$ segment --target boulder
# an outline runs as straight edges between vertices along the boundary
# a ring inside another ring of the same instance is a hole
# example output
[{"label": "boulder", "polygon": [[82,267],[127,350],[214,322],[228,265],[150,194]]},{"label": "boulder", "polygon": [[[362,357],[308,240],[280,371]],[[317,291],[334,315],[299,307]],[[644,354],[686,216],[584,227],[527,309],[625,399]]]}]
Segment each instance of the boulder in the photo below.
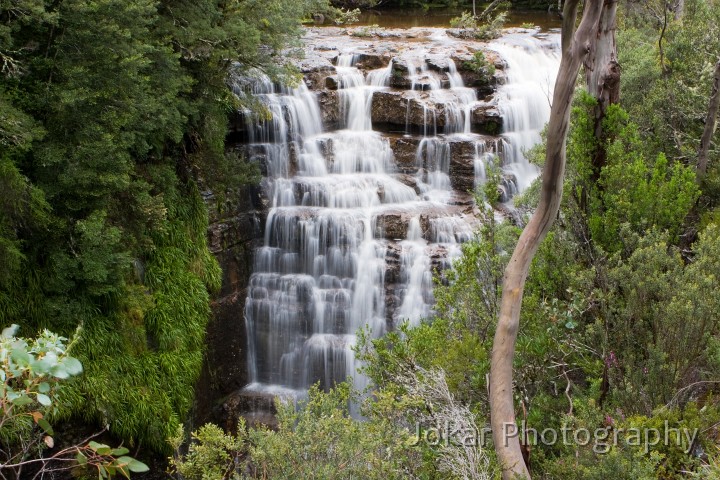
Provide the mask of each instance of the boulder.
[{"label": "boulder", "polygon": [[358,54],[355,59],[355,67],[365,70],[372,70],[387,67],[392,57],[388,53],[372,52],[362,52]]},{"label": "boulder", "polygon": [[322,90],[317,94],[323,125],[326,130],[329,130],[337,128],[341,120],[340,113],[340,104],[337,91],[329,90]]},{"label": "boulder", "polygon": [[380,129],[385,125],[389,126],[393,129],[409,130],[422,133],[426,132],[431,133],[436,129],[444,127],[445,118],[433,102],[419,95],[390,90],[392,91],[379,91],[374,93],[372,103],[371,114],[373,125]]},{"label": "boulder", "polygon": [[503,119],[499,110],[498,109],[495,103],[482,103],[472,109],[471,114],[471,122],[473,131],[480,133],[494,135],[500,134],[502,132],[503,124]]},{"label": "boulder", "polygon": [[420,138],[393,137],[389,139],[391,149],[393,150],[395,162],[399,172],[405,174],[416,174],[418,169],[416,161],[416,154]]},{"label": "boulder", "polygon": [[325,78],[324,85],[325,83],[325,88],[332,90],[337,90],[338,88],[338,79],[337,75],[333,75]]}]

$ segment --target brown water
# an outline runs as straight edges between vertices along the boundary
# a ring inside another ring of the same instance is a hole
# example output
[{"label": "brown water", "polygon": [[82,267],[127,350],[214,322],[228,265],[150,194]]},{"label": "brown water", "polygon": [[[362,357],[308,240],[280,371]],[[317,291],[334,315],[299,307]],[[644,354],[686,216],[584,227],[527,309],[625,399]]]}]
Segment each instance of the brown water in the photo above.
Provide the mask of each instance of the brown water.
[{"label": "brown water", "polygon": [[[450,28],[450,20],[461,15],[464,9],[432,9],[428,10],[408,8],[387,8],[389,9],[371,10],[362,12],[357,26],[374,25],[385,28],[439,27]],[[532,24],[544,30],[561,27],[561,20],[557,12],[534,11],[523,11],[515,10],[510,12],[506,27],[518,27]]]}]

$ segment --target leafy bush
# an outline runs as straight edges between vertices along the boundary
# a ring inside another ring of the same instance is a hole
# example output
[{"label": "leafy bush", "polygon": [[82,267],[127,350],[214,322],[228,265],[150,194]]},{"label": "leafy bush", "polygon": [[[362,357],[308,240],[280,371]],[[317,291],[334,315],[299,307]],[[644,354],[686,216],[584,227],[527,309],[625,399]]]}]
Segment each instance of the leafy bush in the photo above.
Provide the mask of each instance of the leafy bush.
[{"label": "leafy bush", "polygon": [[494,64],[488,62],[483,52],[479,50],[474,52],[472,60],[465,61],[463,66],[467,69],[479,74],[482,82],[485,83],[489,83],[496,72]]},{"label": "leafy bush", "polygon": [[[348,404],[351,390],[349,384],[340,384],[326,394],[316,386],[310,389],[308,399],[297,406],[292,402],[277,401],[279,428],[272,430],[263,428],[247,430],[241,420],[236,436],[226,435],[218,426],[207,424],[194,433],[187,454],[178,454],[171,461],[175,471],[188,480],[218,480],[250,477],[281,479],[312,478],[327,479],[338,478],[401,479],[413,475],[421,475],[424,464],[421,450],[410,446],[411,439],[409,431],[379,416],[371,415],[364,422],[353,419],[349,414]],[[182,432],[172,442],[177,449],[182,443]]]},{"label": "leafy bush", "polygon": [[53,412],[60,396],[61,381],[80,374],[83,370],[80,362],[67,352],[72,345],[66,347],[64,338],[45,330],[36,339],[30,340],[14,336],[19,326],[14,325],[3,330],[0,336],[0,401],[0,454],[4,456],[0,470],[1,478],[7,478],[2,470],[8,470],[20,479],[29,469],[37,478],[45,473],[73,469],[96,472],[99,478],[110,478],[119,474],[129,479],[131,472],[147,472],[149,467],[126,454],[130,451],[123,447],[114,448],[94,441],[86,441],[81,444],[65,447],[49,456],[45,456],[43,450],[54,448],[55,444],[53,429],[47,419]]}]

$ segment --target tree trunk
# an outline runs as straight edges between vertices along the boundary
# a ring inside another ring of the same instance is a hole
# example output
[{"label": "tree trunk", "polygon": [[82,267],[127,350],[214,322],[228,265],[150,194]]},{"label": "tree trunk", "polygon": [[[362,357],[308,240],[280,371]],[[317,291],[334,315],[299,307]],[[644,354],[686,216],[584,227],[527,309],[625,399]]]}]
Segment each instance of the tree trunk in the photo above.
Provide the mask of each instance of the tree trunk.
[{"label": "tree trunk", "polygon": [[682,17],[684,12],[684,0],[677,0],[677,1],[674,8],[674,18],[676,21],[681,20]]},{"label": "tree trunk", "polygon": [[546,161],[543,174],[539,206],[523,231],[505,272],[500,314],[494,340],[491,362],[490,391],[491,424],[495,449],[503,471],[503,479],[530,478],[529,472],[522,457],[519,439],[519,431],[516,423],[513,399],[513,364],[524,285],[532,259],[540,243],[546,235],[558,213],[561,200],[565,165],[565,145],[575,84],[580,67],[596,39],[598,26],[603,6],[603,0],[586,0],[581,23],[574,32],[578,0],[569,0],[565,3],[563,25],[563,49],[561,62],[555,87],[547,137]]},{"label": "tree trunk", "polygon": [[598,147],[593,156],[591,181],[596,182],[599,178],[600,172],[606,161],[606,153],[604,147],[602,125],[608,106],[619,102],[620,88],[620,66],[617,60],[617,52],[615,36],[616,22],[617,0],[604,0],[596,41],[592,45],[588,57],[586,71],[586,77],[588,92],[599,102],[594,111],[595,121],[595,135]]},{"label": "tree trunk", "polygon": [[700,146],[698,156],[698,163],[697,172],[698,176],[704,176],[707,170],[708,156],[710,146],[715,129],[717,120],[718,110],[720,106],[720,58],[716,64],[708,111],[706,118],[704,131],[701,138]]}]

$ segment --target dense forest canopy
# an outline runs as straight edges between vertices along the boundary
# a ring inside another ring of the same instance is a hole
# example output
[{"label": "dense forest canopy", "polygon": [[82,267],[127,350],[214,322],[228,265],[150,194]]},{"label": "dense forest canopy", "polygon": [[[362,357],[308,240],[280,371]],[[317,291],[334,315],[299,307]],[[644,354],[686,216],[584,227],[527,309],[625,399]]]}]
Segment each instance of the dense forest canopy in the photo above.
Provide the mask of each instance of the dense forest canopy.
[{"label": "dense forest canopy", "polygon": [[199,193],[200,185],[237,184],[254,179],[255,172],[225,153],[224,142],[228,115],[242,106],[226,84],[229,69],[261,68],[276,79],[293,74],[286,52],[298,46],[301,20],[312,10],[309,1],[248,2],[119,0],[83,1],[8,0],[0,3],[0,56],[3,62],[0,89],[0,183],[3,193],[0,221],[0,319],[3,325],[19,324],[24,335],[45,328],[69,337],[80,329],[74,352],[86,367],[83,379],[65,389],[55,416],[59,418],[80,418],[98,425],[110,424],[113,434],[149,449],[163,450],[192,403],[193,386],[202,362],[204,331],[209,316],[209,295],[219,287],[220,269],[206,246],[207,213]]},{"label": "dense forest canopy", "polygon": [[[0,326],[19,325],[18,336],[39,339],[17,345],[13,332],[3,332],[3,363],[23,363],[19,349],[42,357],[52,350],[63,366],[65,384],[44,414],[53,424],[83,424],[97,430],[107,427],[112,437],[140,454],[169,454],[186,440],[180,427],[187,419],[203,358],[212,295],[220,288],[221,271],[207,244],[208,213],[201,191],[226,192],[260,180],[257,168],[225,148],[228,119],[236,110],[259,108],[252,96],[233,96],[227,82],[230,72],[264,71],[276,83],[296,84],[299,75],[291,60],[301,53],[302,22],[316,12],[338,13],[322,0],[0,0]],[[686,443],[642,445],[625,441],[599,452],[594,445],[535,444],[523,450],[535,478],[720,478],[720,296],[720,140],[715,130],[720,62],[720,2],[716,0],[627,0],[618,3],[616,44],[620,75],[619,97],[598,116],[598,99],[586,91],[583,74],[577,80],[566,143],[567,163],[560,211],[533,259],[525,286],[514,363],[514,407],[519,421],[537,430],[567,428],[610,431],[688,429],[698,434]],[[376,341],[366,332],[357,350],[375,390],[364,402],[362,422],[348,415],[352,387],[344,383],[327,393],[315,388],[302,408],[278,404],[278,430],[247,429],[242,421],[236,433],[209,424],[199,429],[187,454],[173,459],[174,469],[186,478],[355,478],[497,478],[502,468],[491,448],[469,450],[462,445],[423,443],[421,429],[447,421],[476,430],[489,422],[488,377],[505,269],[522,228],[494,217],[500,173],[493,170],[478,197],[484,226],[463,248],[463,255],[438,282],[434,317],[414,328],[405,325]],[[42,413],[16,425],[0,423],[0,449],[9,461],[24,432],[47,431]],[[330,3],[342,7],[472,7],[472,1],[350,0]],[[540,180],[513,201],[524,224],[537,207],[541,193]],[[15,373],[38,390],[28,402],[44,405],[48,386],[26,365]],[[548,9],[558,1],[512,1],[514,6]],[[543,143],[527,154],[541,167],[546,160]],[[43,329],[71,339],[67,352],[64,342]]]}]

